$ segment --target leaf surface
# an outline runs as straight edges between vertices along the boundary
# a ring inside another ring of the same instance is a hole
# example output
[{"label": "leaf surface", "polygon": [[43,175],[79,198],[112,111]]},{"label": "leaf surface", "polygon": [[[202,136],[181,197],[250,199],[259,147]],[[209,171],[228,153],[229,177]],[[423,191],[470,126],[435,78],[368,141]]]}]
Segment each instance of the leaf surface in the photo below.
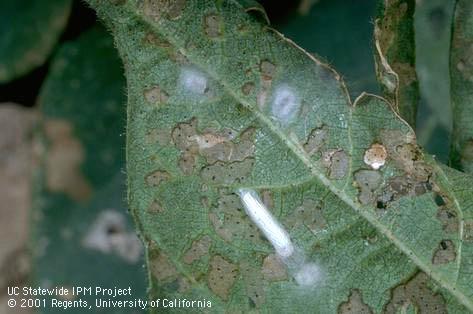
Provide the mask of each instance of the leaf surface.
[{"label": "leaf surface", "polygon": [[[212,300],[212,310],[245,311],[257,308],[264,312],[300,312],[309,307],[318,313],[342,311],[354,304],[375,312],[397,310],[396,297],[429,314],[432,310],[462,312],[472,308],[472,288],[462,278],[469,278],[469,267],[461,253],[468,248],[461,226],[463,207],[442,170],[416,146],[413,130],[379,97],[363,93],[352,105],[343,82],[337,73],[258,20],[247,14],[238,2],[179,1],[172,3],[157,1],[130,1],[116,5],[105,2],[89,1],[113,32],[125,66],[128,86],[127,170],[130,206],[146,244],[153,297],[181,297]],[[292,239],[308,258],[320,265],[323,274],[314,289],[300,288],[286,269],[274,260],[274,250],[244,214],[235,190],[242,187],[256,189],[271,210],[288,230]],[[410,289],[422,290],[423,303],[401,292]]]}]

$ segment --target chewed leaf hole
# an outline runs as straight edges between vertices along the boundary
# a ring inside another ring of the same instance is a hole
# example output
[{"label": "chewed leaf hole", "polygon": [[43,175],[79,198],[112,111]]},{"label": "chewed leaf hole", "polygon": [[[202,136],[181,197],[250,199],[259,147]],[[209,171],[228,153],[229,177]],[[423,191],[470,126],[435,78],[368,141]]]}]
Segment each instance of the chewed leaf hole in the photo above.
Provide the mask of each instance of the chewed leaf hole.
[{"label": "chewed leaf hole", "polygon": [[444,199],[439,193],[435,193],[434,198],[434,200],[437,206],[445,206],[446,204],[445,200]]}]

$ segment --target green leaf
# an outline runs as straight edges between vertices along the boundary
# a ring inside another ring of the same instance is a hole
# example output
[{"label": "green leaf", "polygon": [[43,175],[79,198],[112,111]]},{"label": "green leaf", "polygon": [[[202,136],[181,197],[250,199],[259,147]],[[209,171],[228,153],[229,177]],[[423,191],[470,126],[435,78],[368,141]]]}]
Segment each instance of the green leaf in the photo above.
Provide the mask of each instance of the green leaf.
[{"label": "green leaf", "polygon": [[473,56],[472,52],[473,46],[473,3],[470,1],[465,1],[459,0],[456,4],[451,46],[450,72],[451,74],[451,100],[453,115],[453,129],[452,140],[451,163],[456,166],[469,172],[473,172],[473,110],[472,106],[473,96]]},{"label": "green leaf", "polygon": [[[403,304],[411,304],[411,311],[461,313],[473,308],[469,258],[463,254],[472,248],[462,228],[462,218],[469,205],[457,196],[448,178],[435,162],[417,147],[413,131],[391,108],[387,100],[363,93],[352,105],[343,82],[338,74],[272,29],[247,14],[242,6],[233,1],[208,2],[196,1],[129,1],[118,4],[89,0],[113,32],[125,66],[128,84],[127,166],[130,207],[146,245],[152,298],[210,299],[214,311],[249,311],[256,308],[264,312],[314,312],[333,313],[353,306],[374,312],[402,310]],[[286,269],[274,255],[274,250],[244,213],[235,191],[240,188],[255,189],[273,213],[288,230],[293,241],[307,258],[320,267],[321,275],[315,287],[301,287],[295,282],[292,268]]]},{"label": "green leaf", "polygon": [[71,8],[71,0],[19,0],[15,1],[0,1],[0,29],[3,30],[0,39],[0,83],[7,82],[18,77],[43,64],[53,49],[66,24]]},{"label": "green leaf", "polygon": [[417,105],[419,98],[419,91],[415,67],[414,13],[416,4],[416,0],[383,0],[378,2],[380,7],[375,23],[374,40],[377,53],[375,54],[377,75],[383,91],[384,96],[389,100],[400,114],[411,126],[415,126],[417,110]]},{"label": "green leaf", "polygon": [[[42,88],[39,100],[42,116],[40,132],[41,155],[40,165],[35,184],[34,207],[32,231],[34,265],[32,279],[35,284],[69,288],[78,286],[111,288],[116,287],[132,287],[133,298],[145,298],[145,275],[142,269],[142,246],[134,231],[131,219],[127,214],[123,196],[125,189],[125,180],[122,170],[124,166],[124,139],[121,135],[125,125],[124,80],[118,55],[114,49],[112,39],[104,29],[95,28],[80,36],[76,41],[65,43],[59,50],[52,63],[50,71]],[[95,295],[81,297],[92,306],[93,312],[102,312],[95,305]],[[63,308],[53,309],[48,307],[43,311],[48,313],[61,312]],[[128,308],[115,308],[114,313],[130,313]]]}]

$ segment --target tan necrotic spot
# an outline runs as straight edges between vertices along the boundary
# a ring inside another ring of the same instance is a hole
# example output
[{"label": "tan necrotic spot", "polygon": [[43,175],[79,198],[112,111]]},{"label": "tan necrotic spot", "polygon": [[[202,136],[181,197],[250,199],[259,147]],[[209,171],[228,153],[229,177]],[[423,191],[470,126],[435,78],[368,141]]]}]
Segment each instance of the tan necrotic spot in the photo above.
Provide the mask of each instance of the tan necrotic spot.
[{"label": "tan necrotic spot", "polygon": [[149,44],[163,48],[167,48],[171,47],[171,44],[166,40],[159,35],[151,32],[150,32],[145,35],[144,40],[145,43]]},{"label": "tan necrotic spot", "polygon": [[212,241],[210,237],[208,236],[203,236],[203,237],[193,242],[191,247],[186,253],[183,258],[183,261],[187,264],[191,264],[195,261],[208,254]]},{"label": "tan necrotic spot", "polygon": [[272,282],[277,281],[283,281],[288,279],[288,275],[286,270],[286,266],[282,263],[279,257],[275,254],[271,254],[264,258],[263,263],[262,269],[261,271],[264,279]]},{"label": "tan necrotic spot", "polygon": [[262,197],[262,201],[265,206],[269,208],[274,208],[274,202],[272,194],[273,193],[269,190],[262,190],[261,193]]},{"label": "tan necrotic spot", "polygon": [[448,233],[457,233],[459,228],[459,222],[456,214],[455,211],[450,209],[445,206],[441,206],[438,211],[437,214],[437,218],[441,221],[443,229]]},{"label": "tan necrotic spot", "polygon": [[230,292],[238,276],[239,272],[237,266],[218,255],[211,258],[210,265],[210,271],[208,277],[208,284],[210,289],[218,296],[224,300],[228,300]]},{"label": "tan necrotic spot", "polygon": [[259,236],[259,232],[253,224],[250,224],[242,208],[238,197],[234,194],[224,194],[223,192],[218,200],[218,207],[209,212],[209,218],[217,235],[219,236],[227,242],[232,243],[240,241],[246,241],[252,243],[252,245],[259,244],[262,242]]},{"label": "tan necrotic spot", "polygon": [[92,195],[92,190],[88,182],[81,172],[80,168],[85,158],[84,150],[80,142],[74,137],[72,125],[68,121],[57,119],[51,119],[46,121],[45,126],[45,134],[50,143],[46,165],[46,182],[49,189],[54,192],[63,192],[75,201],[83,201],[88,199]]},{"label": "tan necrotic spot", "polygon": [[364,303],[363,298],[360,291],[356,289],[351,291],[350,295],[347,301],[341,304],[340,305],[338,311],[339,314],[372,314],[373,312],[370,307],[366,304]]},{"label": "tan necrotic spot", "polygon": [[171,132],[167,129],[152,129],[146,133],[146,137],[145,138],[147,143],[150,144],[154,144],[158,143],[161,146],[165,146],[169,144],[171,140]]},{"label": "tan necrotic spot", "polygon": [[242,87],[242,92],[244,95],[248,95],[253,91],[254,87],[254,83],[250,82],[245,83]]},{"label": "tan necrotic spot", "polygon": [[317,128],[313,130],[312,131],[309,135],[304,145],[304,149],[309,155],[313,155],[317,153],[322,149],[326,142],[328,138],[328,130],[324,125],[323,127]]},{"label": "tan necrotic spot", "polygon": [[194,135],[190,137],[190,141],[195,141],[199,147],[200,150],[203,150],[211,148],[218,144],[221,144],[228,141],[227,137],[211,133],[205,133],[207,134],[198,135]]},{"label": "tan necrotic spot", "polygon": [[256,267],[244,261],[244,262],[240,263],[240,271],[242,275],[243,279],[245,283],[245,290],[250,302],[253,307],[259,308],[265,301],[265,293],[262,279],[262,275]]},{"label": "tan necrotic spot", "polygon": [[159,21],[163,17],[173,19],[178,19],[181,15],[184,9],[186,4],[186,0],[176,0],[172,1],[164,0],[144,0],[142,5],[142,9],[144,14],[155,21]]},{"label": "tan necrotic spot", "polygon": [[157,214],[162,212],[165,210],[162,207],[162,206],[158,200],[153,200],[150,204],[147,209],[148,212],[152,214]]},{"label": "tan necrotic spot", "polygon": [[320,202],[309,199],[305,199],[301,206],[296,207],[291,215],[287,217],[286,222],[287,225],[293,228],[296,228],[300,226],[304,226],[309,229],[314,233],[320,232],[322,230],[326,227],[326,221],[323,214],[322,207]]},{"label": "tan necrotic spot", "polygon": [[145,179],[147,185],[151,187],[155,187],[162,183],[164,181],[168,180],[170,177],[169,173],[165,171],[159,170],[157,170],[147,175]]},{"label": "tan necrotic spot", "polygon": [[472,243],[473,241],[473,220],[465,220],[464,225],[464,231],[463,240],[467,242]]},{"label": "tan necrotic spot", "polygon": [[167,282],[171,281],[176,278],[178,274],[176,268],[172,264],[168,257],[160,250],[154,246],[150,249],[149,258],[149,267],[152,274],[158,281],[163,282]]},{"label": "tan necrotic spot", "polygon": [[192,139],[196,133],[197,120],[193,118],[190,122],[186,123],[179,123],[173,130],[171,136],[173,142],[177,148],[181,151],[181,155],[178,164],[183,173],[187,175],[191,174],[194,170],[195,165],[196,161],[196,156],[198,152],[198,146],[196,142]]},{"label": "tan necrotic spot", "polygon": [[261,76],[263,80],[272,80],[276,72],[276,66],[271,62],[267,60],[262,60],[260,64],[260,70]]},{"label": "tan necrotic spot", "polygon": [[152,105],[159,105],[167,103],[169,96],[160,86],[156,85],[144,91],[144,95],[147,102]]},{"label": "tan necrotic spot", "polygon": [[[197,120],[193,118],[190,122],[180,123],[172,130],[172,140],[176,147],[181,150],[181,156],[178,164],[185,174],[192,174],[198,156],[204,157],[209,165],[204,170],[212,172],[214,170],[225,168],[229,168],[229,173],[221,173],[217,176],[227,181],[231,177],[236,174],[236,170],[241,168],[242,164],[246,164],[245,159],[254,154],[254,142],[255,128],[248,128],[240,134],[239,138],[235,140],[235,131],[227,130],[216,131],[210,129],[200,134],[197,130]],[[215,179],[211,177],[211,181],[216,181],[217,175]],[[233,162],[241,162],[241,164],[235,163]]]},{"label": "tan necrotic spot", "polygon": [[364,163],[371,167],[372,169],[377,170],[383,166],[385,165],[388,154],[386,149],[383,145],[375,143],[367,150],[365,151],[364,158]]},{"label": "tan necrotic spot", "polygon": [[328,169],[328,174],[331,179],[340,179],[344,177],[347,173],[349,165],[349,157],[341,148],[336,150],[330,150],[323,153],[322,160],[323,165]]},{"label": "tan necrotic spot", "polygon": [[250,174],[254,165],[254,158],[247,158],[242,161],[239,161],[227,163],[219,161],[211,165],[207,166],[202,169],[200,174],[203,180],[210,183],[230,185],[231,184],[243,182]]},{"label": "tan necrotic spot", "polygon": [[380,186],[382,182],[382,178],[381,174],[377,171],[371,170],[359,170],[354,174],[355,182],[359,190],[359,194],[358,198],[361,204],[365,204],[364,205],[372,203],[375,201],[375,190]]},{"label": "tan necrotic spot", "polygon": [[389,314],[395,314],[403,311],[407,308],[411,307],[415,313],[442,314],[448,313],[446,306],[445,301],[440,293],[432,291],[429,286],[429,277],[423,272],[417,274],[406,283],[398,286],[394,288],[391,294],[391,299],[385,306],[383,312]]},{"label": "tan necrotic spot", "polygon": [[222,24],[223,24],[220,16],[215,14],[209,14],[204,17],[204,30],[208,37],[212,38],[216,38],[221,36],[222,34]]}]

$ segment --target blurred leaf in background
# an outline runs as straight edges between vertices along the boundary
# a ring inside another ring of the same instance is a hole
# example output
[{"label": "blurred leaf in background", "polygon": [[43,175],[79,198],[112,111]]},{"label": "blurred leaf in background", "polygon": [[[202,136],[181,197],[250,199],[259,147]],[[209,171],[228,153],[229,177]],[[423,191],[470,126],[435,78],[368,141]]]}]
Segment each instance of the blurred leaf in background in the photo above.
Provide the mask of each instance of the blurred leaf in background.
[{"label": "blurred leaf in background", "polygon": [[436,155],[439,160],[447,163],[450,145],[450,136],[452,124],[450,97],[449,56],[452,20],[455,0],[421,0],[417,2],[415,17],[416,57],[416,68],[419,81],[420,95],[420,100],[417,118],[417,127],[416,131],[419,142],[432,154]]},{"label": "blurred leaf in background", "polygon": [[[102,28],[93,28],[80,36],[77,40],[63,44],[54,58],[39,98],[40,109],[42,116],[41,131],[41,157],[40,170],[35,182],[32,240],[33,255],[32,282],[45,287],[52,286],[71,287],[75,286],[132,287],[133,298],[145,298],[146,279],[142,266],[142,243],[137,237],[127,212],[125,200],[125,182],[122,170],[125,162],[124,145],[125,108],[124,79],[119,59],[110,35]],[[116,308],[115,313],[137,313],[126,309]],[[48,313],[53,313],[55,309],[44,309]],[[92,302],[95,298],[89,296],[88,302]]]},{"label": "blurred leaf in background", "polygon": [[0,83],[4,83],[23,75],[44,63],[56,44],[67,22],[71,7],[72,0],[48,0],[44,1],[40,0],[2,0],[0,3],[0,29],[2,30],[0,38]]},{"label": "blurred leaf in background", "polygon": [[[29,215],[32,202],[31,197],[31,179],[33,167],[33,157],[32,134],[37,116],[33,110],[13,103],[1,103],[0,108],[0,217],[0,290],[3,295],[9,286],[17,286],[27,283],[30,266],[28,248]],[[0,297],[0,313],[9,313],[10,309],[7,304],[7,295]],[[22,313],[29,311],[25,309]]]},{"label": "blurred leaf in background", "polygon": [[298,11],[291,14],[287,19],[283,20],[274,26],[287,37],[294,41],[310,53],[315,53],[323,58],[343,76],[347,83],[352,98],[356,98],[361,92],[379,93],[379,89],[375,74],[372,41],[373,26],[372,22],[376,9],[376,1],[370,0],[321,0],[310,3],[302,1]]}]

